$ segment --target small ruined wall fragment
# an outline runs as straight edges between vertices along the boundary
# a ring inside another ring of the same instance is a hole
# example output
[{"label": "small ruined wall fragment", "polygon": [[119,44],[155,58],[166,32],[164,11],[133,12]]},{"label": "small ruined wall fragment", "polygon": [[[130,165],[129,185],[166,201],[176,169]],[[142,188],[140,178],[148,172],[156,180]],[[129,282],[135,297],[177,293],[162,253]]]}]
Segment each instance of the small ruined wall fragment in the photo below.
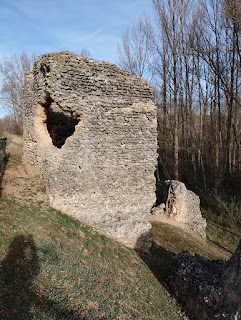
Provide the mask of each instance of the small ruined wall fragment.
[{"label": "small ruined wall fragment", "polygon": [[150,215],[150,220],[157,220],[175,225],[194,235],[204,238],[206,237],[205,229],[206,227],[206,220],[202,217],[200,209],[200,200],[198,196],[193,192],[187,189],[184,183],[179,181],[171,180],[167,180],[162,188],[162,194],[161,196],[163,203],[153,209],[151,217]]},{"label": "small ruined wall fragment", "polygon": [[151,236],[151,225],[146,221],[147,215],[155,201],[155,179],[154,175],[157,153],[156,108],[152,101],[152,88],[142,79],[131,75],[126,71],[118,68],[112,64],[91,59],[68,52],[46,54],[37,58],[34,65],[33,72],[26,75],[23,99],[24,147],[24,161],[28,166],[39,170],[44,177],[52,206],[89,224],[99,231],[131,247],[146,248],[150,246]]},{"label": "small ruined wall fragment", "polygon": [[177,265],[175,272],[169,280],[169,284],[174,294],[185,310],[193,317],[190,318],[197,320],[201,320],[205,319],[210,320],[216,319],[218,320],[225,319],[236,320],[241,319],[241,240],[239,245],[231,258],[227,261],[216,260],[211,261],[198,255],[192,256],[189,252],[185,251],[179,254],[176,259]]}]

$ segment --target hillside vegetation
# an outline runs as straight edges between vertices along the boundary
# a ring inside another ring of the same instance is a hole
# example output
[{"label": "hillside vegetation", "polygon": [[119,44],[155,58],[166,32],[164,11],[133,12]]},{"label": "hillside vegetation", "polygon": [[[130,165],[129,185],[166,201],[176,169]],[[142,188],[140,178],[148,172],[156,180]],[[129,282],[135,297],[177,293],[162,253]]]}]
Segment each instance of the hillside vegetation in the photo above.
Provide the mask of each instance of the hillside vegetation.
[{"label": "hillside vegetation", "polygon": [[8,147],[10,157],[4,175],[1,191],[0,206],[0,258],[1,262],[0,275],[1,284],[0,289],[1,302],[0,307],[0,319],[8,320],[33,319],[124,319],[158,319],[172,320],[185,318],[179,308],[166,289],[166,279],[174,266],[174,254],[184,249],[199,253],[210,258],[229,258],[228,254],[207,243],[201,242],[176,228],[163,224],[153,224],[154,238],[155,242],[150,255],[145,254],[139,255],[133,250],[127,248],[96,232],[90,227],[50,207],[44,187],[40,179],[28,177],[21,162],[21,141],[11,135]]}]

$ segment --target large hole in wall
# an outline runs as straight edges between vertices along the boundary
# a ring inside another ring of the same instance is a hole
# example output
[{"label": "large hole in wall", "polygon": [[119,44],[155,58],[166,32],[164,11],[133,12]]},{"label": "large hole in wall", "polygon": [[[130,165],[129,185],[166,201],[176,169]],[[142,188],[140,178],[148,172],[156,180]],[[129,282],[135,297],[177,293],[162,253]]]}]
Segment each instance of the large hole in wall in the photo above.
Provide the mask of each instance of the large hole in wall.
[{"label": "large hole in wall", "polygon": [[46,117],[45,124],[46,122],[47,129],[52,140],[53,145],[57,147],[57,148],[61,148],[65,143],[66,139],[72,135],[75,131],[75,126],[79,123],[80,119],[76,116],[74,112],[64,110],[51,98],[49,94],[46,94],[46,102],[42,105],[45,109]]}]

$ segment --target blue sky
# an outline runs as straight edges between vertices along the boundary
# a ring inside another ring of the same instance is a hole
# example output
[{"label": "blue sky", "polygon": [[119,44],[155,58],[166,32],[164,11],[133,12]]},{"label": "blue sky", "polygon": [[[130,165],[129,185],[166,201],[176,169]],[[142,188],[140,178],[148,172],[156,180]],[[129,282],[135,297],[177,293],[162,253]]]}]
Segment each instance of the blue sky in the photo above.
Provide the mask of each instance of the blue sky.
[{"label": "blue sky", "polygon": [[[54,0],[0,0],[0,62],[4,55],[9,55],[24,50],[30,54],[34,53],[38,55],[48,52],[68,50],[79,54],[82,48],[88,48],[95,59],[117,63],[117,46],[121,39],[122,32],[135,21],[144,13],[150,14],[152,7],[152,0]],[[4,114],[3,110],[0,105],[0,116]]]}]

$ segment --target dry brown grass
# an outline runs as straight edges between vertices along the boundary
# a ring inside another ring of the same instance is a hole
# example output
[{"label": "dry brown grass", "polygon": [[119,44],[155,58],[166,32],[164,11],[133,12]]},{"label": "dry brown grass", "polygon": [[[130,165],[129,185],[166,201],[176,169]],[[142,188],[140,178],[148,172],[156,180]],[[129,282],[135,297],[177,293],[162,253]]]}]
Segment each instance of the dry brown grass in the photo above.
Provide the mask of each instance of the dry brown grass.
[{"label": "dry brown grass", "polygon": [[19,163],[22,161],[23,149],[23,137],[21,136],[16,135],[8,133],[7,133],[3,135],[6,137],[7,137],[7,152],[10,156],[11,154],[11,162],[15,162]]},{"label": "dry brown grass", "polygon": [[175,253],[179,253],[183,250],[188,250],[192,254],[198,254],[202,256],[206,257],[210,259],[227,259],[230,257],[230,253],[216,246],[208,241],[202,240],[204,239],[197,238],[186,232],[174,226],[168,224],[157,222],[152,223],[153,228],[154,240],[156,244],[171,252]]}]

